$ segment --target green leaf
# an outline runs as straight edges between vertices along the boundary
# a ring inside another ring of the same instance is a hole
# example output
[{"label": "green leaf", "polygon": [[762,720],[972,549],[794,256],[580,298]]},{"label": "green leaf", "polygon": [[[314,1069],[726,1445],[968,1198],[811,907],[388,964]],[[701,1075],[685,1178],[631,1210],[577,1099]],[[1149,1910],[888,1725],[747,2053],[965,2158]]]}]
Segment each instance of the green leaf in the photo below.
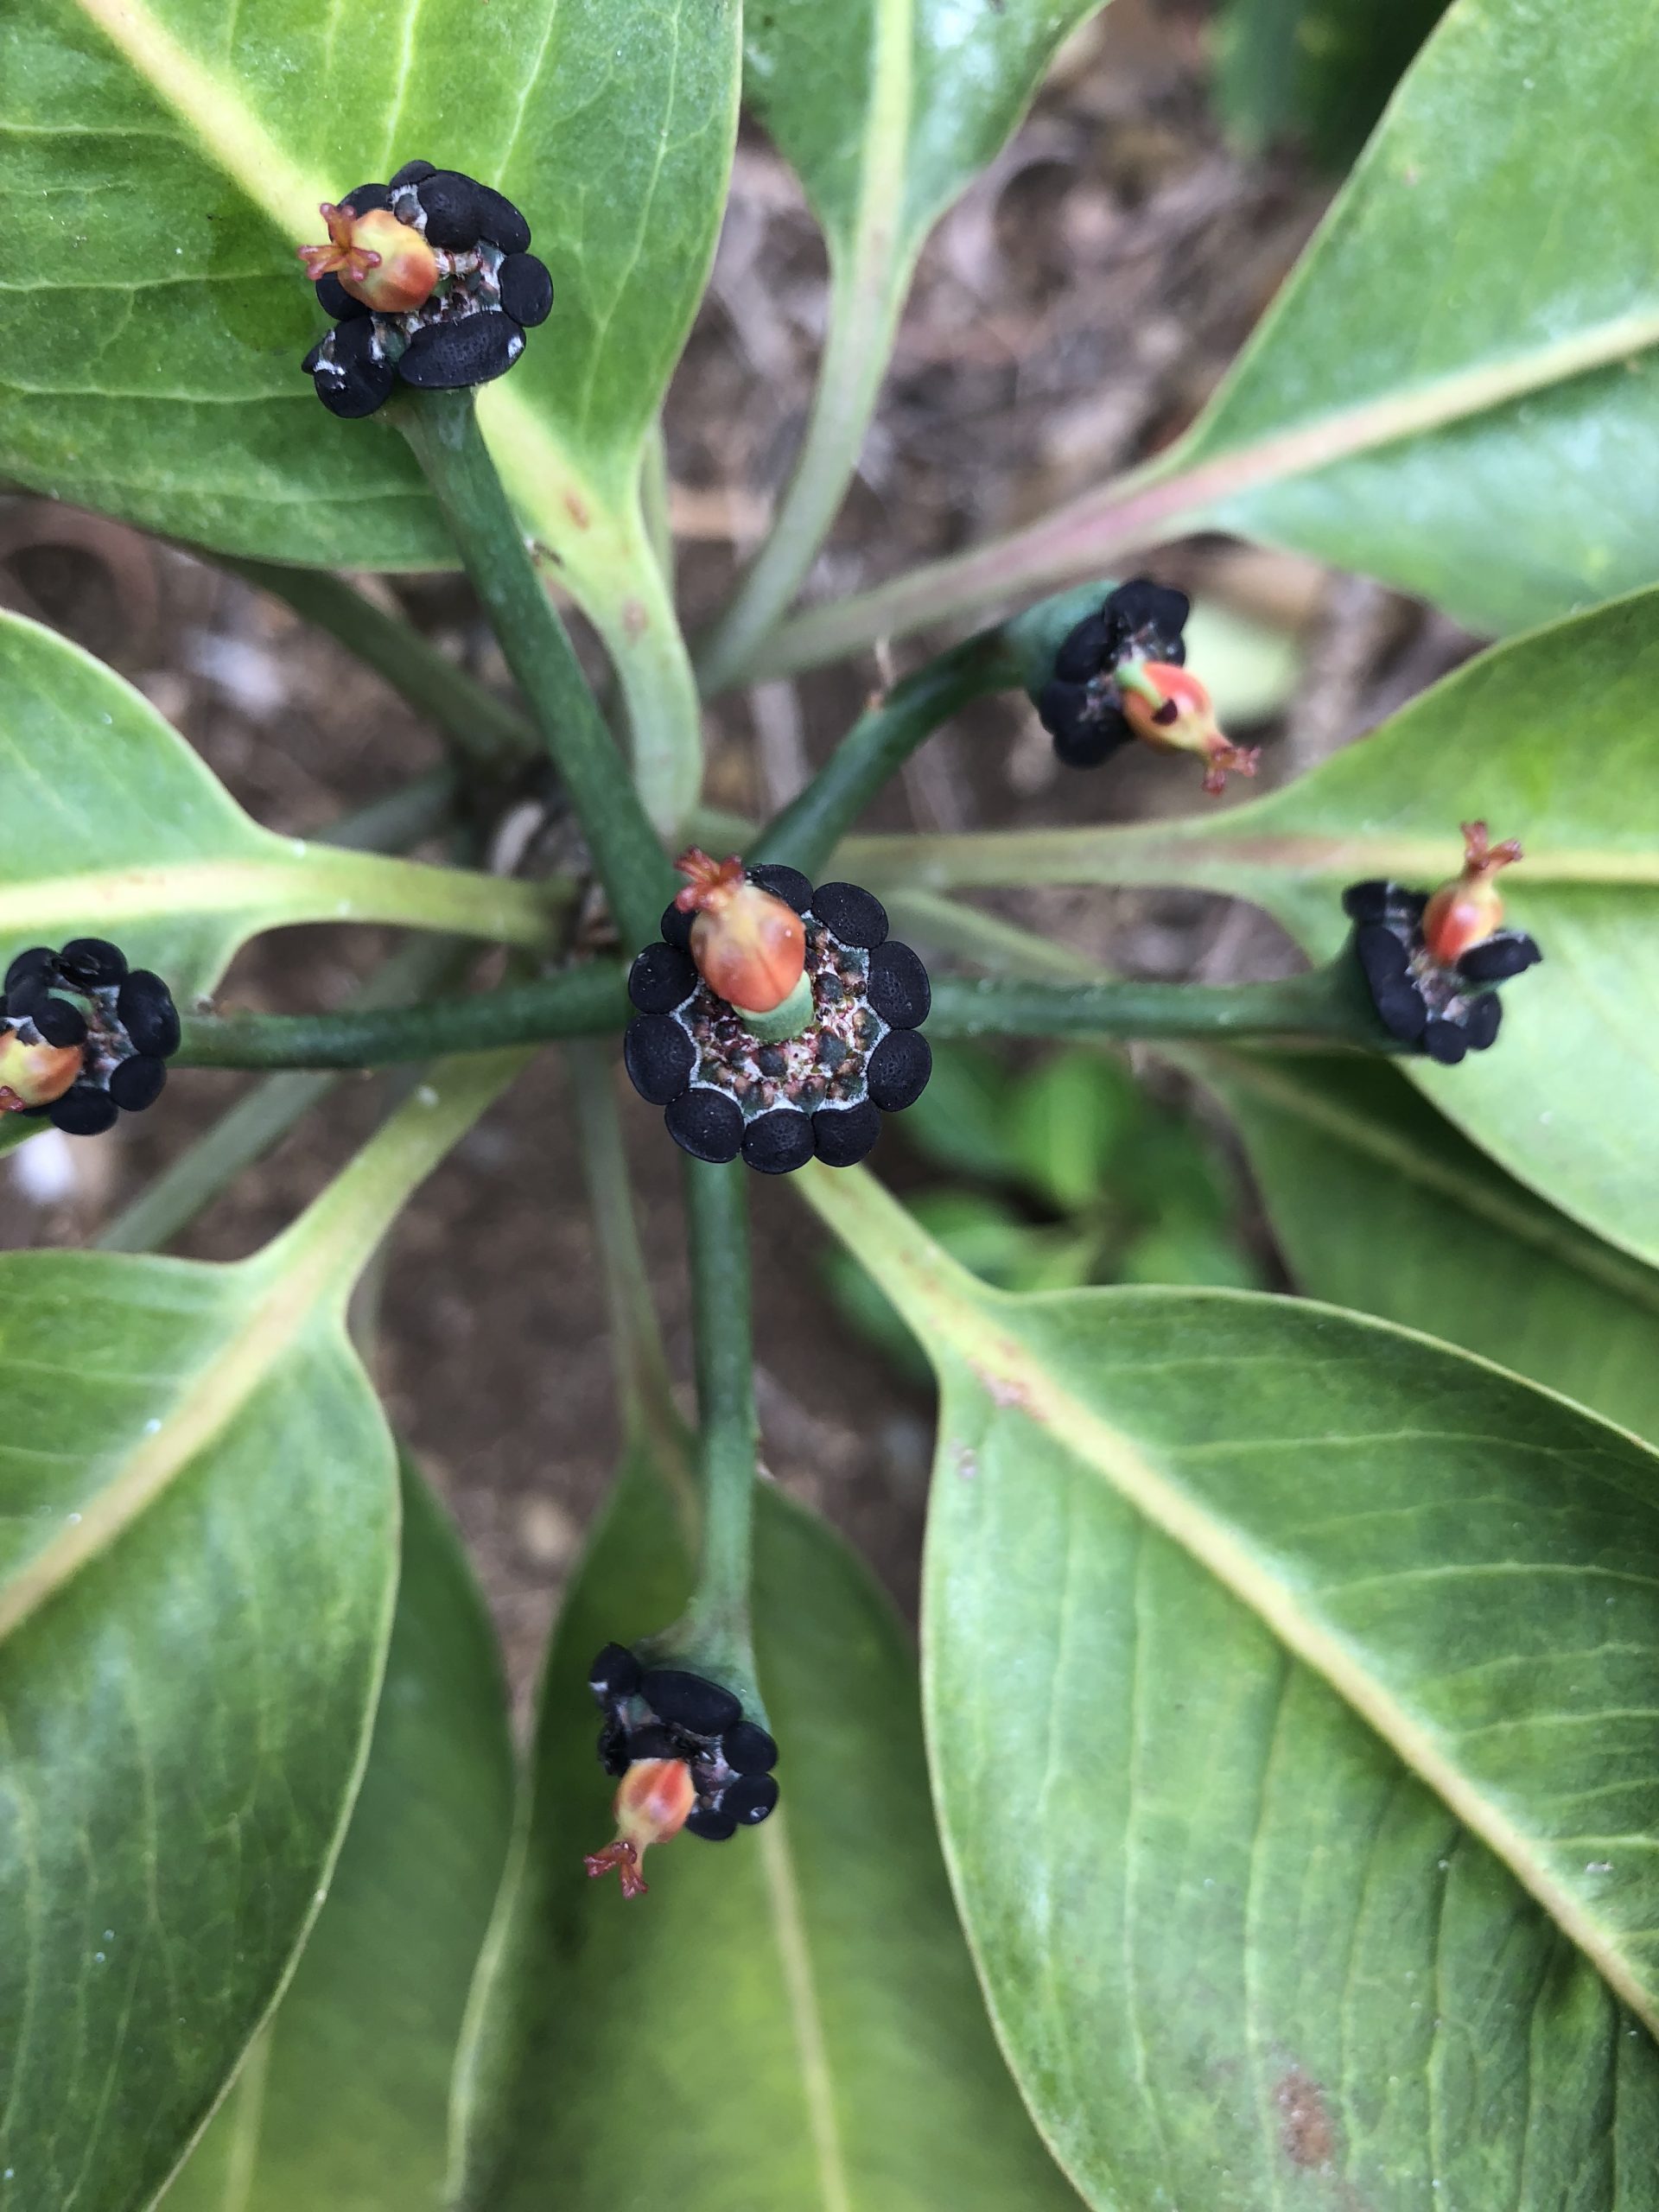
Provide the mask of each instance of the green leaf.
[{"label": "green leaf", "polygon": [[497,0],[483,24],[469,0],[299,0],[272,13],[226,10],[212,0],[47,0],[0,24],[0,209],[16,240],[0,340],[0,470],[22,483],[228,552],[317,565],[404,569],[447,564],[451,547],[403,442],[385,421],[341,423],[319,406],[298,362],[325,326],[293,252],[318,232],[317,206],[420,155],[479,175],[522,205],[556,283],[556,309],[512,373],[485,393],[480,413],[504,477],[533,535],[602,630],[637,711],[694,715],[688,668],[638,505],[645,438],[703,286],[725,195],[739,83],[738,0]]},{"label": "green leaf", "polygon": [[183,1005],[215,985],[238,946],[257,931],[294,923],[346,918],[493,938],[534,947],[547,941],[548,912],[531,887],[496,878],[276,836],[255,825],[142,695],[73,645],[40,626],[0,611],[0,970],[22,946],[86,934],[113,936],[133,961],[163,974]]},{"label": "green leaf", "polygon": [[10,1932],[0,1996],[0,2174],[19,2204],[124,2212],[149,2204],[190,2144],[285,1980],[327,1885],[365,1756],[393,1609],[398,1525],[396,1455],[380,1410],[345,1330],[346,1299],[404,1198],[523,1063],[520,1054],[441,1066],[293,1228],[251,1259],[230,1267],[96,1252],[22,1252],[0,1259],[0,1919]]},{"label": "green leaf", "polygon": [[1198,1070],[1221,1095],[1236,1122],[1278,1240],[1298,1284],[1313,1295],[1435,1334],[1572,1397],[1649,1439],[1659,1440],[1659,1367],[1653,1352],[1659,1313],[1659,1275],[1579,1230],[1493,1166],[1386,1066],[1309,1058],[1275,1064],[1256,1056],[1204,1054]]},{"label": "green leaf", "polygon": [[730,683],[792,598],[830,527],[858,461],[919,248],[934,220],[996,153],[1019,122],[1057,46],[1103,0],[996,0],[995,5],[968,9],[948,0],[760,0],[745,14],[745,97],[798,176],[830,248],[831,289],[824,349],[804,445],[769,542],[747,575],[702,659],[705,689]]},{"label": "green leaf", "polygon": [[1473,661],[1367,737],[1274,795],[1178,822],[940,840],[850,840],[837,857],[851,877],[870,884],[1181,883],[1232,893],[1266,906],[1317,959],[1334,954],[1347,931],[1338,894],[1349,881],[1382,876],[1429,887],[1457,873],[1459,822],[1486,817],[1497,836],[1519,836],[1528,857],[1503,879],[1507,918],[1536,935],[1545,961],[1503,991],[1503,1032],[1495,1049],[1448,1070],[1414,1058],[1408,1071],[1443,1112],[1511,1173],[1609,1241],[1649,1260],[1659,1258],[1659,1195],[1646,1132],[1659,1071],[1659,793],[1649,769],[1648,719],[1659,672],[1659,593],[1647,593],[1533,634]]},{"label": "green leaf", "polygon": [[1510,632],[1610,598],[1659,577],[1659,537],[1645,460],[1659,419],[1659,252],[1645,212],[1659,193],[1659,93],[1648,65],[1652,26],[1637,0],[1584,0],[1564,41],[1555,15],[1528,0],[1461,0],[1427,41],[1333,208],[1231,375],[1188,436],[1141,471],[1084,493],[1021,531],[789,625],[757,664],[766,674],[836,656],[868,641],[1113,567],[1127,554],[1198,529],[1222,528],[1294,547],[1430,599],[1478,631]]},{"label": "green leaf", "polygon": [[1003,2045],[1047,2139],[1091,2204],[1252,2212],[1274,2203],[1399,2212],[1433,2202],[1528,2212],[1634,2212],[1647,2206],[1659,2126],[1659,2054],[1638,2021],[1659,2019],[1659,1895],[1651,1737],[1659,1681],[1659,1465],[1624,1433],[1446,1346],[1327,1308],[1255,1295],[1113,1290],[1014,1300],[952,1269],[867,1176],[807,1170],[798,1186],[878,1274],[937,1360],[944,1397],[925,1590],[926,1715],[947,1857]]},{"label": "green leaf", "polygon": [[1246,151],[1257,152],[1275,138],[1294,135],[1324,164],[1338,168],[1350,160],[1372,129],[1396,81],[1446,7],[1446,0],[1403,0],[1382,9],[1365,0],[1226,0],[1215,22],[1216,96],[1230,138]]},{"label": "green leaf", "polygon": [[758,1642],[764,1691],[780,1747],[781,1808],[763,1827],[717,1847],[683,1838],[648,1855],[649,1897],[633,1905],[584,1878],[581,1856],[613,1834],[585,1674],[601,1644],[646,1634],[674,1616],[686,1591],[687,1568],[661,1484],[636,1456],[567,1602],[550,1662],[536,1756],[534,1806],[520,1879],[505,1893],[459,2107],[467,2118],[464,2205],[505,2212],[612,2212],[618,2205],[764,2206],[766,2212],[937,2212],[939,2206],[1027,2212],[1073,2201],[1024,2119],[991,2040],[952,1915],[928,1807],[912,1659],[889,1607],[856,1562],[815,1522],[763,1488],[758,1531]]},{"label": "green leaf", "polygon": [[443,2201],[448,2090],[466,1999],[505,1858],[511,1815],[512,1760],[499,1657],[484,1605],[452,1524],[417,1470],[406,1458],[401,1465],[404,1522],[397,1605],[367,1764],[329,1891],[283,2001],[226,2101],[165,2198],[166,2212],[435,2212]]},{"label": "green leaf", "polygon": [[1079,1211],[1098,1200],[1114,1157],[1141,1117],[1141,1098],[1125,1066],[1102,1052],[1085,1049],[1054,1052],[1016,1087],[1010,1131],[1017,1178],[1061,1213]]}]

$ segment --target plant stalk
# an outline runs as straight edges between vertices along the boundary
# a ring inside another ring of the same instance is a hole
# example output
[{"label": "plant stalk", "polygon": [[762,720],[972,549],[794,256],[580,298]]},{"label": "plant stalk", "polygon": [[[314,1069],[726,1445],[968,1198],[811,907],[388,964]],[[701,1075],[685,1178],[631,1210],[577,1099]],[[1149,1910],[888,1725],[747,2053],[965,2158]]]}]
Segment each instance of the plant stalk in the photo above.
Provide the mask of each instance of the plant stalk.
[{"label": "plant stalk", "polygon": [[1384,1030],[1370,1002],[1357,962],[1346,952],[1328,964],[1288,978],[1227,985],[1203,985],[1113,979],[1090,983],[942,977],[935,982],[927,1034],[935,1040],[999,1035],[1039,1037],[1091,1036],[1141,1041],[1216,1039],[1300,1039],[1348,1046],[1371,1052],[1398,1052],[1400,1044]]},{"label": "plant stalk", "polygon": [[741,1165],[715,1166],[688,1160],[684,1181],[690,1249],[700,1429],[698,1447],[702,1499],[702,1529],[696,1584],[675,1641],[694,1646],[709,1663],[746,1682],[753,1679],[749,1618],[754,1488],[758,1453],[758,1426],[753,1392],[750,1270],[747,1200]]},{"label": "plant stalk", "polygon": [[400,404],[399,424],[433,488],[461,557],[576,810],[620,931],[629,944],[643,944],[656,933],[660,912],[673,887],[671,872],[560,620],[542,585],[476,422],[472,391],[416,392]]}]

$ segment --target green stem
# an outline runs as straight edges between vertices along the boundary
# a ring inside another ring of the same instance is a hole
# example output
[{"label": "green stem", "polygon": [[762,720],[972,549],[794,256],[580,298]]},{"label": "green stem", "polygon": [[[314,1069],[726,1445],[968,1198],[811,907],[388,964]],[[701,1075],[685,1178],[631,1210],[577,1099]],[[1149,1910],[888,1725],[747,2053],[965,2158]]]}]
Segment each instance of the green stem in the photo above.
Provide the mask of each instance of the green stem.
[{"label": "green stem", "polygon": [[518,707],[499,699],[406,621],[385,611],[341,578],[325,570],[302,569],[215,554],[201,555],[285,602],[308,621],[328,633],[379,675],[424,718],[443,730],[457,757],[473,770],[498,771],[534,756],[539,747],[536,731]]},{"label": "green stem", "polygon": [[799,588],[832,525],[853,477],[888,361],[912,265],[908,255],[891,259],[893,209],[882,207],[869,227],[871,252],[857,247],[832,273],[827,338],[803,448],[768,537],[749,568],[699,658],[698,674],[705,695],[721,691],[743,677]]},{"label": "green stem", "polygon": [[944,978],[936,981],[927,1033],[935,1040],[991,1035],[1045,1037],[1084,1035],[1141,1040],[1229,1038],[1307,1039],[1382,1053],[1400,1049],[1380,1024],[1367,996],[1357,963],[1345,954],[1323,968],[1276,981],[1219,986],[1111,980],[1090,983]]},{"label": "green stem", "polygon": [[576,810],[620,930],[629,944],[643,944],[656,933],[660,912],[673,887],[672,874],[556,610],[543,589],[477,424],[472,391],[412,393],[399,407],[399,425],[426,474],[465,564]]},{"label": "green stem", "polygon": [[758,1425],[753,1393],[750,1268],[745,1170],[739,1164],[715,1166],[693,1160],[686,1163],[684,1184],[690,1246],[699,1419],[699,1457],[703,1505],[702,1541],[696,1587],[675,1641],[695,1650],[715,1671],[747,1682],[753,1675],[749,1633],[753,1502],[758,1453]]},{"label": "green stem", "polygon": [[192,1067],[341,1069],[366,1067],[617,1031],[628,1016],[623,969],[613,962],[594,962],[553,975],[482,993],[392,1007],[357,1007],[333,1014],[188,1018],[175,1065]]},{"label": "green stem", "polygon": [[814,877],[863,809],[930,734],[969,701],[1020,680],[1001,633],[994,629],[965,641],[903,680],[854,725],[816,776],[763,831],[749,858],[791,865]]}]

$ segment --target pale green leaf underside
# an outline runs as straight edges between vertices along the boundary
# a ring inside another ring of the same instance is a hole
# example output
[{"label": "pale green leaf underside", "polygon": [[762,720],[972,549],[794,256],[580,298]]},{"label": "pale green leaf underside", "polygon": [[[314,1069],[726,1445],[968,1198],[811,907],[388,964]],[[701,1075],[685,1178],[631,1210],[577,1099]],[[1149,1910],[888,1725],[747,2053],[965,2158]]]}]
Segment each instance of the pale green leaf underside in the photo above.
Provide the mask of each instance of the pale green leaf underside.
[{"label": "pale green leaf underside", "polygon": [[480,1597],[452,1527],[416,1468],[403,1466],[404,1526],[398,1599],[368,1763],[325,1903],[280,2008],[208,2131],[165,2197],[166,2212],[426,2212],[442,2202],[448,2080],[466,1998],[505,1852],[512,1766],[498,1657]]},{"label": "pale green leaf underside", "polygon": [[1507,919],[1536,936],[1545,961],[1503,989],[1503,1031],[1495,1048],[1448,1070],[1418,1058],[1404,1063],[1438,1108],[1511,1173],[1609,1241],[1650,1261],[1659,1258],[1659,1192],[1649,1134],[1659,1091],[1659,786],[1651,772],[1652,703],[1659,681],[1659,593],[1647,593],[1520,639],[1471,663],[1375,732],[1281,791],[1255,802],[1166,823],[926,841],[851,840],[839,861],[857,881],[917,884],[1134,881],[1192,884],[1233,893],[1266,906],[1316,958],[1335,954],[1347,930],[1338,893],[1351,880],[1386,876],[1428,888],[1457,871],[1460,822],[1484,817],[1496,836],[1519,836],[1527,859],[1503,879]]},{"label": "pale green leaf underside", "polygon": [[1199,1070],[1224,1098],[1242,1135],[1275,1233],[1299,1286],[1312,1296],[1427,1331],[1573,1398],[1651,1440],[1659,1439],[1659,1274],[1592,1238],[1496,1169],[1389,1069],[1373,1062],[1204,1055]]},{"label": "pale green leaf underside", "polygon": [[1433,2177],[1455,2205],[1641,2207],[1659,2134],[1659,2062],[1618,1999],[1659,2018],[1659,1485],[1653,1456],[1622,1433],[1445,1347],[1321,1307],[1243,1294],[1116,1291],[1005,1300],[958,1274],[868,1181],[808,1171],[807,1195],[880,1278],[938,1363],[945,1395],[930,1528],[925,1656],[930,1732],[949,1856],[1004,2044],[1046,2132],[1092,2202],[1255,2211],[1271,2202],[1416,2206]]},{"label": "pale green leaf underside", "polygon": [[182,1006],[215,984],[237,947],[259,930],[326,919],[383,920],[533,944],[545,941],[546,915],[532,891],[518,883],[280,838],[256,826],[143,696],[74,645],[35,623],[0,612],[0,969],[22,946],[90,933],[114,938],[135,964],[150,965],[167,978]]},{"label": "pale green leaf underside", "polygon": [[526,1869],[505,1931],[486,2018],[487,2039],[528,1995],[533,2054],[514,2086],[498,2040],[474,2113],[494,2115],[474,2133],[466,2203],[500,2212],[608,2212],[634,2203],[744,2212],[1031,2212],[1073,2202],[1018,2107],[992,2044],[950,1905],[927,1803],[912,1660],[887,1605],[852,1557],[817,1524],[763,1490],[759,1500],[758,1649],[785,1796],[766,1825],[715,1847],[684,1838],[647,1855],[651,1894],[635,1906],[584,1878],[581,1857],[611,1834],[608,1784],[593,1757],[596,1720],[584,1681],[594,1652],[607,1640],[640,1637],[674,1617],[686,1591],[686,1567],[663,1491],[641,1461],[628,1474],[568,1601],[550,1662],[536,1764],[537,1807]]}]

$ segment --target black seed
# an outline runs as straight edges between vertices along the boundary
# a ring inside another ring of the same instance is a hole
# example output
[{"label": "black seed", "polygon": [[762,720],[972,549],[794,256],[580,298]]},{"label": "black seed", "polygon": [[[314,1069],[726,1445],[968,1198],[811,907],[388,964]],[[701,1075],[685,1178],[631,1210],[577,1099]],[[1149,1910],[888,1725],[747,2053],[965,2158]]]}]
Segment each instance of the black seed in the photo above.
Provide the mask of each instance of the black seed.
[{"label": "black seed", "polygon": [[117,1003],[118,1016],[137,1052],[166,1058],[177,1050],[181,1039],[180,1020],[171,995],[163,980],[151,971],[137,969],[131,970],[121,984]]},{"label": "black seed", "polygon": [[1427,1016],[1427,1007],[1421,988],[1408,974],[1384,984],[1372,993],[1379,1020],[1389,1033],[1402,1042],[1413,1043],[1421,1038]]},{"label": "black seed", "polygon": [[798,914],[804,914],[813,905],[812,887],[809,879],[798,870],[783,864],[762,863],[747,869],[748,879],[762,889],[785,901]]},{"label": "black seed", "polygon": [[50,989],[55,976],[50,971],[38,971],[23,975],[13,984],[4,996],[9,1015],[14,1020],[33,1018],[41,1007],[50,1003]]},{"label": "black seed", "polygon": [[788,1056],[782,1047],[777,1045],[767,1045],[760,1047],[756,1054],[756,1063],[762,1075],[775,1079],[784,1077],[788,1071]]},{"label": "black seed", "polygon": [[823,1108],[811,1116],[815,1152],[820,1161],[831,1167],[850,1166],[861,1161],[873,1148],[880,1134],[880,1117],[876,1107],[866,1100],[847,1108]]},{"label": "black seed", "polygon": [[1368,923],[1358,925],[1354,934],[1355,950],[1374,996],[1382,989],[1407,974],[1409,963],[1406,947],[1385,924]]},{"label": "black seed", "polygon": [[30,1017],[45,1042],[54,1047],[73,1046],[84,1043],[87,1034],[87,1024],[84,1014],[67,1001],[47,996],[35,1005]]},{"label": "black seed", "polygon": [[717,1842],[729,1840],[736,1834],[737,1821],[722,1809],[698,1809],[689,1815],[683,1825],[685,1833],[704,1840]]},{"label": "black seed", "polygon": [[1384,880],[1371,879],[1348,885],[1340,895],[1343,910],[1350,918],[1359,924],[1376,925],[1382,923],[1389,911],[1393,886]]},{"label": "black seed", "polygon": [[1430,893],[1392,883],[1389,887],[1389,914],[1390,919],[1414,926],[1421,918],[1429,901]]},{"label": "black seed", "polygon": [[748,1166],[762,1173],[782,1174],[798,1170],[813,1156],[812,1125],[806,1114],[789,1106],[762,1114],[748,1124],[741,1142],[742,1156]]},{"label": "black seed", "polygon": [[660,942],[647,945],[634,960],[628,978],[628,995],[632,1004],[644,1014],[666,1014],[687,998],[696,985],[699,975],[689,952]]},{"label": "black seed", "polygon": [[777,1744],[768,1732],[753,1723],[745,1719],[723,1733],[721,1750],[728,1764],[739,1776],[767,1772],[778,1763],[779,1752]]},{"label": "black seed", "polygon": [[1533,939],[1523,932],[1505,931],[1488,938],[1467,950],[1457,963],[1458,974],[1468,981],[1483,983],[1495,983],[1516,976],[1541,960],[1542,956]]},{"label": "black seed", "polygon": [[[846,1041],[832,1032],[825,1031],[818,1038],[816,1052],[817,1065],[830,1073],[836,1071],[845,1061],[850,1049]],[[784,1071],[781,1067],[777,1072]]]},{"label": "black seed", "polygon": [[372,316],[342,322],[332,333],[327,353],[315,362],[314,380],[317,396],[331,412],[345,419],[361,419],[377,410],[390,395],[396,378],[391,363],[378,348]]},{"label": "black seed", "polygon": [[430,244],[453,251],[470,248],[483,239],[498,246],[506,256],[524,252],[531,242],[531,229],[518,208],[500,194],[458,171],[436,169],[415,181],[417,199],[427,218],[425,234]]},{"label": "black seed", "polygon": [[741,1701],[729,1690],[689,1670],[656,1667],[645,1671],[640,1685],[640,1694],[660,1719],[709,1738],[718,1737],[741,1719]]},{"label": "black seed", "polygon": [[370,182],[359,186],[343,196],[339,205],[350,208],[358,216],[391,207],[393,195],[387,185]]},{"label": "black seed", "polygon": [[1462,1028],[1454,1022],[1435,1016],[1426,1022],[1421,1037],[1422,1048],[1428,1056],[1441,1064],[1450,1065],[1459,1064],[1465,1055],[1468,1045]]},{"label": "black seed", "polygon": [[1192,605],[1187,594],[1173,588],[1161,587],[1145,578],[1135,578],[1117,588],[1107,597],[1102,612],[1109,626],[1116,628],[1120,641],[1113,658],[1130,641],[1145,650],[1149,657],[1179,665],[1185,663],[1185,647],[1181,634]]},{"label": "black seed", "polygon": [[507,315],[524,327],[535,327],[545,320],[553,304],[554,290],[551,277],[543,263],[529,253],[515,252],[505,257],[498,271],[501,306]]},{"label": "black seed", "polygon": [[143,1112],[154,1104],[166,1085],[167,1065],[158,1057],[137,1055],[119,1063],[108,1077],[108,1092],[118,1108],[126,1112]]},{"label": "black seed", "polygon": [[366,304],[346,291],[337,275],[329,272],[315,281],[315,290],[319,304],[333,321],[342,322],[368,315],[371,311]]},{"label": "black seed", "polygon": [[816,999],[822,1003],[836,1005],[843,997],[843,988],[839,977],[833,974],[821,974],[815,978],[813,987]]},{"label": "black seed", "polygon": [[416,389],[458,390],[492,380],[506,372],[524,349],[524,335],[509,316],[486,310],[471,313],[456,321],[428,324],[417,330],[396,365],[396,375]]},{"label": "black seed", "polygon": [[684,912],[671,902],[664,910],[659,926],[661,936],[666,943],[683,950],[689,947],[691,928],[696,917],[693,913]]},{"label": "black seed", "polygon": [[597,1754],[604,1771],[612,1778],[620,1778],[626,1770],[632,1761],[626,1726],[619,1716],[613,1714],[607,1717],[602,1725],[596,1743]]},{"label": "black seed", "polygon": [[1503,1008],[1497,994],[1488,991],[1471,1001],[1463,1020],[1462,1029],[1470,1051],[1484,1051],[1496,1040],[1501,1025]]},{"label": "black seed", "polygon": [[861,887],[841,881],[819,885],[812,893],[811,912],[844,946],[874,950],[884,941],[889,930],[887,912],[879,899]]},{"label": "black seed", "polygon": [[59,970],[64,976],[90,989],[119,984],[128,974],[128,962],[120,949],[110,941],[85,937],[67,943],[58,956]]},{"label": "black seed", "polygon": [[925,1038],[915,1030],[893,1030],[881,1040],[870,1058],[867,1077],[869,1098],[881,1111],[898,1112],[912,1105],[925,1088],[931,1073],[931,1052]]},{"label": "black seed", "polygon": [[435,164],[416,159],[405,164],[390,179],[391,188],[394,191],[400,188],[417,184],[435,174]]},{"label": "black seed", "polygon": [[780,1788],[775,1777],[769,1773],[742,1775],[722,1793],[721,1808],[741,1825],[755,1825],[764,1821],[777,1806]]},{"label": "black seed", "polygon": [[3,988],[8,995],[24,977],[51,970],[57,957],[51,947],[35,946],[26,949],[15,957],[5,971]]},{"label": "black seed", "polygon": [[321,363],[324,341],[319,340],[303,358],[301,365],[302,372],[313,377]]},{"label": "black seed", "polygon": [[1055,656],[1052,675],[1065,687],[1080,686],[1104,671],[1111,656],[1111,635],[1103,613],[1097,610],[1076,626],[1064,639]]},{"label": "black seed", "polygon": [[684,1030],[665,1013],[643,1015],[630,1021],[625,1033],[624,1059],[628,1077],[640,1096],[653,1105],[667,1106],[686,1091],[696,1062],[695,1048]]},{"label": "black seed", "polygon": [[601,1649],[589,1669],[588,1686],[594,1696],[602,1701],[630,1695],[637,1689],[642,1672],[641,1665],[631,1649],[613,1642]]},{"label": "black seed", "polygon": [[902,942],[888,939],[872,954],[867,988],[868,1002],[892,1027],[905,1029],[917,1028],[926,1019],[931,1007],[931,988],[926,969],[918,955]]},{"label": "black seed", "polygon": [[1039,696],[1039,716],[1053,740],[1055,753],[1064,766],[1081,769],[1098,767],[1133,736],[1126,718],[1119,710],[1103,704],[1081,688],[1052,683]]},{"label": "black seed", "polygon": [[80,1136],[94,1136],[108,1129],[118,1119],[118,1109],[109,1096],[102,1090],[88,1084],[77,1084],[47,1109],[48,1119],[63,1133]]},{"label": "black seed", "polygon": [[666,1108],[665,1124],[673,1141],[693,1157],[711,1164],[722,1164],[738,1157],[744,1133],[744,1116],[735,1101],[722,1092],[703,1085],[685,1090]]}]

